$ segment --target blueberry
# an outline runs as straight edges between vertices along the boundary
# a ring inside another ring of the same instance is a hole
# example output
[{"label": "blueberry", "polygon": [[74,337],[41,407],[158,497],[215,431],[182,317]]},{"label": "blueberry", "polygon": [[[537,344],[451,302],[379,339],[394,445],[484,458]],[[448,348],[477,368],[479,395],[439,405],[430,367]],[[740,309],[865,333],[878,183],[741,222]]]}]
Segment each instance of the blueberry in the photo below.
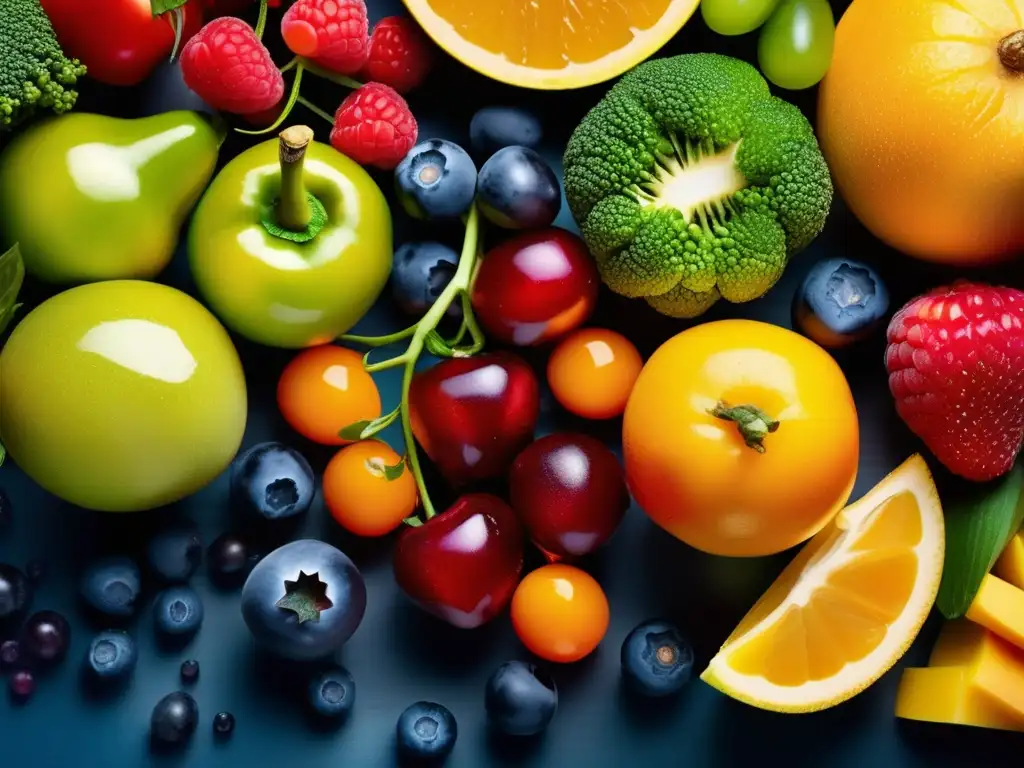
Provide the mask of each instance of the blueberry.
[{"label": "blueberry", "polygon": [[843,259],[827,259],[814,265],[795,294],[792,310],[794,328],[825,348],[840,348],[866,337],[879,327],[888,315],[889,297],[886,286],[872,268],[856,261]]},{"label": "blueberry", "polygon": [[193,684],[198,680],[200,673],[200,666],[198,661],[194,660],[187,660],[181,663],[179,674],[182,682],[189,685]]},{"label": "blueberry", "polygon": [[313,678],[308,689],[308,698],[313,711],[326,718],[342,718],[348,715],[354,705],[356,692],[354,680],[349,672],[342,667],[334,667]]},{"label": "blueberry", "polygon": [[195,528],[191,526],[176,526],[157,533],[147,544],[147,561],[151,570],[162,579],[168,582],[185,582],[193,575],[201,563],[203,550],[202,543]]},{"label": "blueberry", "polygon": [[108,616],[127,617],[134,613],[137,600],[141,591],[141,579],[138,567],[130,558],[118,556],[99,560],[91,564],[81,578],[80,591],[85,602],[97,611]]},{"label": "blueberry", "polygon": [[235,726],[235,718],[230,712],[221,712],[214,716],[213,725],[213,729],[215,734],[220,737],[226,737],[233,733]]},{"label": "blueberry", "polygon": [[138,658],[137,646],[133,638],[127,632],[120,630],[109,630],[97,634],[91,642],[86,655],[86,666],[96,677],[106,680],[126,677],[134,671]]},{"label": "blueberry", "polygon": [[295,450],[280,443],[267,442],[255,445],[235,460],[231,470],[231,492],[233,501],[245,510],[271,520],[283,519],[306,512],[312,502],[315,490],[314,474],[307,460]]},{"label": "blueberry", "polygon": [[473,203],[477,184],[477,168],[468,154],[458,145],[442,139],[431,139],[420,143],[412,148],[395,170],[395,181],[398,200],[409,215],[422,220],[457,218],[466,212]]},{"label": "blueberry", "polygon": [[531,112],[515,107],[492,106],[483,108],[476,112],[471,120],[469,129],[471,148],[475,157],[485,160],[502,148],[516,145],[536,149],[542,138],[542,128],[539,119]]},{"label": "blueberry", "polygon": [[157,630],[166,635],[178,636],[191,634],[198,630],[203,621],[204,609],[201,598],[195,590],[186,586],[178,586],[169,588],[158,594],[154,602],[154,617]]},{"label": "blueberry", "polygon": [[151,714],[150,733],[152,738],[157,744],[172,746],[180,745],[189,739],[197,728],[199,713],[197,702],[189,694],[182,692],[174,692],[161,699],[155,706]]},{"label": "blueberry", "polygon": [[627,683],[636,692],[648,696],[662,696],[678,692],[690,680],[694,659],[692,648],[680,630],[665,621],[652,620],[640,624],[626,637],[621,649],[622,672]]},{"label": "blueberry", "polygon": [[398,752],[405,758],[438,760],[450,754],[454,748],[458,732],[457,723],[452,713],[443,705],[425,701],[420,701],[411,705],[402,712],[396,725]]},{"label": "blueberry", "polygon": [[33,588],[27,576],[21,571],[13,566],[0,563],[0,633],[6,628],[13,627],[26,613],[33,599]]},{"label": "blueberry", "polygon": [[[403,312],[415,317],[423,316],[436,301],[455,275],[459,258],[455,251],[447,246],[436,242],[415,242],[402,245],[395,254],[391,278],[393,296],[396,303]],[[461,304],[454,302],[447,313],[450,317],[461,317]]]},{"label": "blueberry", "polygon": [[558,215],[561,205],[561,194],[558,178],[552,169],[536,151],[527,147],[511,146],[500,150],[487,161],[479,172],[478,199],[482,213],[496,225],[509,229],[529,229],[540,228],[550,225]]},{"label": "blueberry", "polygon": [[203,101],[201,97],[193,91],[185,84],[179,63],[177,59],[173,61],[163,61],[144,82],[141,102],[141,116],[150,116],[178,110],[196,111],[212,115],[216,112]]},{"label": "blueberry", "polygon": [[495,729],[508,735],[525,736],[540,733],[548,726],[557,709],[558,697],[555,682],[545,673],[532,664],[516,661],[510,661],[501,665],[488,680],[485,689],[485,708],[490,722]]},{"label": "blueberry", "polygon": [[252,549],[247,539],[233,532],[226,532],[213,541],[207,550],[207,559],[209,572],[211,579],[218,584],[224,586],[241,583],[251,570],[258,558]]}]

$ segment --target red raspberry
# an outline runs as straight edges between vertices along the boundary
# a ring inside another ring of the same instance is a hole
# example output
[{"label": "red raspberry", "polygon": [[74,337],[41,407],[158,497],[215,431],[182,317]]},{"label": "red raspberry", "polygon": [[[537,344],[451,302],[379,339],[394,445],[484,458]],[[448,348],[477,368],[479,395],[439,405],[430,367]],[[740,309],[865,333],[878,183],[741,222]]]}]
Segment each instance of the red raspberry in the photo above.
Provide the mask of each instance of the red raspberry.
[{"label": "red raspberry", "polygon": [[369,58],[364,69],[366,79],[380,82],[390,86],[403,95],[418,86],[425,80],[433,64],[434,54],[432,45],[421,29],[411,18],[399,16],[385,17],[374,27],[369,44]]},{"label": "red raspberry", "polygon": [[418,130],[416,121],[403,97],[391,88],[379,83],[369,83],[352,92],[342,103],[334,115],[334,126],[330,135],[330,142],[334,148],[361,164],[373,166],[386,170],[393,170],[416,143]]},{"label": "red raspberry", "polygon": [[185,44],[179,57],[183,78],[187,86],[213,108],[236,114],[249,114],[269,109],[279,102],[284,92],[284,84],[282,75],[265,47],[248,24],[235,17],[222,17],[209,22]]},{"label": "red raspberry", "polygon": [[285,13],[281,22],[282,37],[290,50],[297,55],[306,57],[324,68],[341,74],[350,75],[359,71],[367,61],[369,42],[367,12],[364,0],[297,0]]}]

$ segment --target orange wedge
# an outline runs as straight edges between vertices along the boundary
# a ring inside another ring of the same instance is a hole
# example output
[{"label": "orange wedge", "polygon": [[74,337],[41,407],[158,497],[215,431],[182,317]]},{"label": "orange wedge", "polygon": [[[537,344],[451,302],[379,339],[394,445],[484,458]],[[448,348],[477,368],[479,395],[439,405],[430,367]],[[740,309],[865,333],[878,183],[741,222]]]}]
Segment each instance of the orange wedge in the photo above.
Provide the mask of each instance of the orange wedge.
[{"label": "orange wedge", "polygon": [[809,541],[742,621],[701,676],[704,681],[736,699],[764,709],[783,712],[808,712],[827,708],[849,699],[875,681],[901,657],[918,633],[935,600],[941,576],[944,551],[944,523],[938,495],[925,461],[915,454],[858,501],[842,510],[829,525]]},{"label": "orange wedge", "polygon": [[614,78],[657,52],[686,22],[698,6],[698,0],[404,0],[411,14],[440,47],[474,70],[505,83],[534,89],[561,90],[582,87]]}]

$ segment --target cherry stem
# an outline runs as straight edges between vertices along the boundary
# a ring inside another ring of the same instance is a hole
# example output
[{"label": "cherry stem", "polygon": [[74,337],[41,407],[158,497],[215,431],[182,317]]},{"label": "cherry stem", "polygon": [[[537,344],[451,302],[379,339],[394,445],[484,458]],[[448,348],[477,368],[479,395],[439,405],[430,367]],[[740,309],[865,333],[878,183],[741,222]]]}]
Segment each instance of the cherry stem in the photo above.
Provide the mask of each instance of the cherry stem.
[{"label": "cherry stem", "polygon": [[746,445],[760,453],[766,452],[762,441],[768,434],[776,432],[779,428],[780,422],[769,417],[761,410],[755,406],[749,404],[732,407],[721,400],[709,413],[714,417],[727,421],[735,422],[738,430]]},{"label": "cherry stem", "polygon": [[296,66],[296,70],[288,100],[277,119],[269,126],[263,129],[252,131],[235,128],[237,132],[247,135],[262,135],[275,131],[287,118],[300,97],[299,92],[303,71],[303,67],[301,63]]},{"label": "cherry stem", "polygon": [[257,22],[254,30],[256,37],[262,39],[263,34],[266,26],[268,10],[268,0],[261,0]]}]

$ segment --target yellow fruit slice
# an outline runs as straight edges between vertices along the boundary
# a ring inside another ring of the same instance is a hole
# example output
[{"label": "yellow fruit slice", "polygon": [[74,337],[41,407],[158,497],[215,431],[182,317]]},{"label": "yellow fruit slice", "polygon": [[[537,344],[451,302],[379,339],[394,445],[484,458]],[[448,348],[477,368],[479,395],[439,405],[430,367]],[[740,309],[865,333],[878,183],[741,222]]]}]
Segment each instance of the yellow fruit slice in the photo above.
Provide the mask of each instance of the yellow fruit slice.
[{"label": "yellow fruit slice", "polygon": [[914,455],[855,503],[842,510],[829,525],[809,541],[737,627],[700,677],[726,694],[757,707],[778,712],[807,712],[828,708],[850,698],[874,682],[900,658],[917,635],[937,596],[944,556],[944,527],[941,505],[930,473],[922,457]]},{"label": "yellow fruit slice", "polygon": [[439,46],[469,67],[499,81],[523,87],[554,90],[578,88],[614,78],[655,53],[685,24],[697,7],[699,0],[404,0],[411,14]]}]

